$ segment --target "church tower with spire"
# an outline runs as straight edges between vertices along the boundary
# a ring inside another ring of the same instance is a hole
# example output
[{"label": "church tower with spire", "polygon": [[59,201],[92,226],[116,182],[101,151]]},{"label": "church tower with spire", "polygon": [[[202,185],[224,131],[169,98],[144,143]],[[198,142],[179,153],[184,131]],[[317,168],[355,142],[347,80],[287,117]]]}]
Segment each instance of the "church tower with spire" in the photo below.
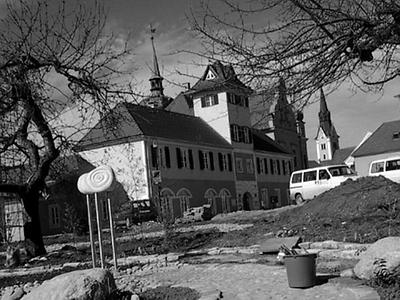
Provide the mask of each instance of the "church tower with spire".
[{"label": "church tower with spire", "polygon": [[173,99],[164,95],[164,90],[162,82],[163,78],[160,73],[159,65],[154,42],[154,37],[155,29],[151,27],[151,40],[153,55],[153,65],[152,74],[149,80],[150,82],[150,95],[141,101],[141,104],[154,108],[164,109]]},{"label": "church tower with spire", "polygon": [[324,162],[322,161],[332,160],[335,151],[339,149],[339,137],[333,124],[331,119],[331,115],[328,109],[326,100],[322,87],[320,90],[320,103],[319,122],[319,126],[316,138],[317,156],[318,162]]}]

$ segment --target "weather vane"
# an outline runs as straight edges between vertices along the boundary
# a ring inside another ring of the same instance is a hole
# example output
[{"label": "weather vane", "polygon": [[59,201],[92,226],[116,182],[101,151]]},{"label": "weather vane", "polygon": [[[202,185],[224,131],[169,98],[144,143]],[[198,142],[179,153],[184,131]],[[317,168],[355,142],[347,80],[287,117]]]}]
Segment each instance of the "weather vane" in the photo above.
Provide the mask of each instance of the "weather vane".
[{"label": "weather vane", "polygon": [[150,27],[151,37],[152,41],[154,38],[153,33],[155,33],[156,29],[154,28],[153,27],[151,23],[150,22]]}]

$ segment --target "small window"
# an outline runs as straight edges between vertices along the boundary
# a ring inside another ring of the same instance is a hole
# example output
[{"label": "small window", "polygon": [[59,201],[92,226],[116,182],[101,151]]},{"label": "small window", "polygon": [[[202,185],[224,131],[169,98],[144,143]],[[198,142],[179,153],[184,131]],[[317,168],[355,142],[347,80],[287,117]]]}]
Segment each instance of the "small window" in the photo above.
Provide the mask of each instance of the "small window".
[{"label": "small window", "polygon": [[263,159],[264,165],[265,174],[268,174],[268,159],[266,158]]},{"label": "small window", "polygon": [[60,210],[58,205],[57,204],[55,205],[50,205],[49,208],[49,224],[51,228],[55,228],[60,226]]},{"label": "small window", "polygon": [[309,181],[315,181],[317,178],[317,171],[308,171],[310,172],[305,172],[304,175],[304,182]]},{"label": "small window", "polygon": [[371,165],[371,173],[376,173],[383,172],[384,170],[384,162],[376,162]]},{"label": "small window", "polygon": [[393,139],[399,139],[400,137],[400,132],[394,132],[393,135]]},{"label": "small window", "polygon": [[219,103],[218,98],[218,94],[214,94],[216,95],[209,95],[201,97],[201,107],[207,107],[211,106],[216,105]]},{"label": "small window", "polygon": [[246,165],[247,173],[248,173],[252,174],[254,171],[253,164],[253,160],[251,159],[246,159]]},{"label": "small window", "polygon": [[270,172],[273,176],[274,172],[274,160],[272,159],[270,159]]},{"label": "small window", "polygon": [[170,147],[166,146],[164,148],[165,164],[167,168],[170,168],[171,166],[170,155],[169,148]]},{"label": "small window", "polygon": [[326,150],[326,144],[321,144],[321,148],[322,150]]},{"label": "small window", "polygon": [[298,183],[302,182],[302,173],[295,173],[297,174],[293,174],[292,179],[292,183]]},{"label": "small window", "polygon": [[236,168],[238,173],[243,173],[243,163],[242,158],[236,158]]},{"label": "small window", "polygon": [[231,137],[232,141],[238,142],[240,141],[239,138],[239,126],[235,124],[230,125],[231,127]]}]

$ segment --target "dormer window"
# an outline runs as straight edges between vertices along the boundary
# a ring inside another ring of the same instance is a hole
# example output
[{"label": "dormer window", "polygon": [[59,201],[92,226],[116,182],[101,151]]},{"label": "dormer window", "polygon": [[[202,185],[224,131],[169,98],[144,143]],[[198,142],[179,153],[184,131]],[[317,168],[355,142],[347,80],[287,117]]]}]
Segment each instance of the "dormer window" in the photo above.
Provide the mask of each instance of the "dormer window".
[{"label": "dormer window", "polygon": [[216,78],[216,75],[210,70],[209,70],[205,78],[207,80],[212,80]]},{"label": "dormer window", "polygon": [[399,139],[400,137],[400,132],[394,132],[392,137],[394,138],[392,139]]}]

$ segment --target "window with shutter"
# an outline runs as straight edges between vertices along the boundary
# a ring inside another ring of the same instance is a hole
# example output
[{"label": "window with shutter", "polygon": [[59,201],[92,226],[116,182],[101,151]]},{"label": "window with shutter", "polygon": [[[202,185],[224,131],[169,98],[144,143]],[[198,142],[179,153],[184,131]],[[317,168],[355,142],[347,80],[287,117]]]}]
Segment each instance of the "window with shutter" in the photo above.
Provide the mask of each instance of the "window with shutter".
[{"label": "window with shutter", "polygon": [[278,175],[282,174],[281,173],[280,165],[280,161],[278,160],[276,160],[277,172]]},{"label": "window with shutter", "polygon": [[201,107],[206,107],[206,98],[205,97],[201,97]]},{"label": "window with shutter", "polygon": [[171,166],[170,160],[170,156],[169,147],[167,146],[164,147],[165,159],[165,163],[167,168],[170,168]]},{"label": "window with shutter", "polygon": [[264,166],[265,174],[268,174],[268,159],[266,158],[263,159],[264,163]]},{"label": "window with shutter", "polygon": [[219,103],[218,94],[217,94],[213,96],[213,105],[217,105]]},{"label": "window with shutter", "polygon": [[260,162],[260,158],[258,157],[257,156],[256,161],[257,173],[259,174],[261,173],[260,169],[261,171]]},{"label": "window with shutter", "polygon": [[151,153],[152,167],[154,168],[158,168],[157,155],[157,147],[155,147],[151,145]]},{"label": "window with shutter", "polygon": [[204,168],[204,164],[203,151],[199,150],[198,152],[199,156],[199,165],[201,170],[205,169]]},{"label": "window with shutter", "polygon": [[228,154],[228,170],[231,171],[232,171],[232,155],[230,154]]},{"label": "window with shutter", "polygon": [[190,169],[194,169],[193,154],[191,149],[189,149],[188,152],[189,156],[188,154],[189,158],[189,165]]},{"label": "window with shutter", "polygon": [[182,155],[181,150],[180,148],[176,148],[176,149],[177,165],[180,170],[183,166],[182,161]]},{"label": "window with shutter", "polygon": [[213,153],[211,152],[209,152],[210,164],[210,169],[213,170],[214,170],[214,164]]},{"label": "window with shutter", "polygon": [[218,158],[220,171],[224,171],[223,160],[223,155],[222,153],[218,153]]},{"label": "window with shutter", "polygon": [[270,172],[273,176],[274,172],[274,163],[273,159],[270,159]]}]

